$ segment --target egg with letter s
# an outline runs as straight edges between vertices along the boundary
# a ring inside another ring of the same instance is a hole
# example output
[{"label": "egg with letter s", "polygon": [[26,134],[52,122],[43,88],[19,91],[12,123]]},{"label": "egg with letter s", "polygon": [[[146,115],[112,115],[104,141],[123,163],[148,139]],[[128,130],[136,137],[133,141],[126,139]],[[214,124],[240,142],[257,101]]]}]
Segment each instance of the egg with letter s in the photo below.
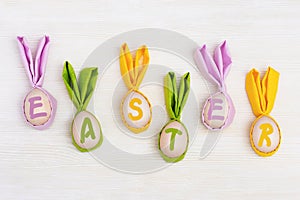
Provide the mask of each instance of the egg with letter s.
[{"label": "egg with letter s", "polygon": [[123,99],[121,105],[121,111],[122,119],[125,124],[127,128],[135,133],[139,133],[147,129],[149,126],[151,122],[152,116],[152,110],[151,105],[148,99],[140,92],[136,90],[132,90],[127,93],[127,94]]}]

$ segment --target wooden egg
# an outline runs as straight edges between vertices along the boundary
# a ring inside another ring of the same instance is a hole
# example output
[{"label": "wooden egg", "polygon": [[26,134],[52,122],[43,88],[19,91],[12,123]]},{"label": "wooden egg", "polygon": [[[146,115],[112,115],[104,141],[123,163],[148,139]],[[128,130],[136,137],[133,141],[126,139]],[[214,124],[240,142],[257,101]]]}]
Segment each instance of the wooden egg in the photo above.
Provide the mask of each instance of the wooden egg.
[{"label": "wooden egg", "polygon": [[212,129],[221,129],[224,125],[228,117],[229,109],[229,104],[226,96],[222,92],[218,92],[206,100],[205,106],[204,106],[202,115],[205,126],[209,127]]},{"label": "wooden egg", "polygon": [[94,115],[89,112],[85,111],[78,112],[74,119],[72,125],[72,133],[73,141],[76,147],[81,151],[86,151],[94,149],[100,145],[101,145],[103,138],[102,139],[102,134],[100,124]]},{"label": "wooden egg", "polygon": [[141,92],[137,91],[130,91],[124,98],[122,102],[121,107],[122,119],[126,125],[129,129],[136,133],[138,133],[148,128],[150,124],[152,117],[152,111],[150,102],[148,100]]},{"label": "wooden egg", "polygon": [[31,124],[35,126],[39,126],[44,124],[47,123],[51,116],[52,109],[49,97],[48,96],[43,90],[37,88],[33,88],[27,95],[24,101],[23,109],[26,120]]},{"label": "wooden egg", "polygon": [[252,146],[256,153],[257,153],[262,156],[269,156],[274,154],[278,149],[280,145],[281,137],[281,135],[280,130],[277,124],[274,120],[274,119],[268,116],[261,116],[255,120],[252,125],[250,135],[250,141]]},{"label": "wooden egg", "polygon": [[163,128],[160,134],[160,139],[159,143],[161,152],[167,157],[170,158],[175,158],[179,157],[185,153],[187,149],[189,140],[188,138],[188,134],[187,130],[184,125],[180,122],[176,121],[171,121]]}]

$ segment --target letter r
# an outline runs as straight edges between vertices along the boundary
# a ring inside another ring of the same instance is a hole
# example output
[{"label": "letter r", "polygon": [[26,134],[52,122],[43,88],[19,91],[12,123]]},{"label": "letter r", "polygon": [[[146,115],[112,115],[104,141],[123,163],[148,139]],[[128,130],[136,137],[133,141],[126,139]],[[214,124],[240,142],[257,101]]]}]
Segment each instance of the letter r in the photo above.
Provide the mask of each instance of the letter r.
[{"label": "letter r", "polygon": [[262,147],[264,139],[265,141],[266,139],[267,146],[270,147],[271,145],[271,141],[268,135],[272,134],[273,132],[273,128],[271,124],[267,123],[263,124],[261,124],[259,128],[262,130],[262,131],[259,141],[258,145],[261,147]]}]

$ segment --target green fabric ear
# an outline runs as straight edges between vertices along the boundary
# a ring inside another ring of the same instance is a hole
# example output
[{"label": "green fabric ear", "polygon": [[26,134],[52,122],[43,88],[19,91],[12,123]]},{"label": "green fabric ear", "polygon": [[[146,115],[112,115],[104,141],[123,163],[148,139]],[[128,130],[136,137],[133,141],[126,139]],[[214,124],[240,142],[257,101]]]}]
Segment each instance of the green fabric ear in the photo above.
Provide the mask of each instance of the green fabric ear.
[{"label": "green fabric ear", "polygon": [[98,76],[98,69],[94,67],[90,68],[86,68],[84,69],[80,72],[79,81],[79,86],[82,103],[82,110],[85,110],[86,108],[87,107],[92,95],[95,88]]},{"label": "green fabric ear", "polygon": [[166,106],[167,111],[171,119],[175,119],[176,118],[175,109],[172,108],[175,108],[177,105],[177,95],[176,78],[174,72],[169,72],[165,77],[164,89]]},{"label": "green fabric ear", "polygon": [[180,82],[179,91],[178,99],[177,110],[177,116],[180,118],[182,112],[187,100],[189,94],[190,88],[190,73],[187,73],[183,75]]},{"label": "green fabric ear", "polygon": [[72,66],[67,60],[64,65],[62,76],[70,97],[72,101],[77,109],[78,110],[85,110],[89,102],[94,91],[98,76],[98,69],[94,67],[92,68],[86,68],[81,71],[79,76],[79,80],[77,84],[77,80],[76,75]]},{"label": "green fabric ear", "polygon": [[171,119],[180,119],[182,111],[188,97],[190,89],[190,74],[188,73],[182,76],[179,88],[179,92],[177,92],[176,76],[174,72],[169,72],[166,76],[165,78],[164,89],[165,96],[166,108]]},{"label": "green fabric ear", "polygon": [[72,101],[77,109],[78,110],[80,110],[81,105],[79,88],[78,87],[77,82],[76,75],[72,66],[67,60],[64,65],[62,76],[66,87],[70,97]]}]

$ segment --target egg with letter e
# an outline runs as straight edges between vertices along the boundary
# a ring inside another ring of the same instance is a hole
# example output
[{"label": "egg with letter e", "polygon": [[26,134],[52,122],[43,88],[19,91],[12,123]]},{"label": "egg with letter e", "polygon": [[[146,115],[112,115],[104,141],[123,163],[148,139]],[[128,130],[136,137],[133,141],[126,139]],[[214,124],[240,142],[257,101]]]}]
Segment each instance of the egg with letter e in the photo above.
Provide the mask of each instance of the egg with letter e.
[{"label": "egg with letter e", "polygon": [[229,109],[230,109],[227,97],[224,93],[220,92],[218,92],[207,99],[203,109],[202,117],[205,126],[211,129],[216,129],[214,130],[222,129],[224,126],[228,117]]},{"label": "egg with letter e", "polygon": [[47,123],[51,117],[52,111],[52,105],[49,97],[47,93],[41,89],[37,88],[33,88],[27,95],[24,100],[23,111],[24,111],[24,115],[26,119],[31,125],[35,126],[39,126],[43,125]]}]

